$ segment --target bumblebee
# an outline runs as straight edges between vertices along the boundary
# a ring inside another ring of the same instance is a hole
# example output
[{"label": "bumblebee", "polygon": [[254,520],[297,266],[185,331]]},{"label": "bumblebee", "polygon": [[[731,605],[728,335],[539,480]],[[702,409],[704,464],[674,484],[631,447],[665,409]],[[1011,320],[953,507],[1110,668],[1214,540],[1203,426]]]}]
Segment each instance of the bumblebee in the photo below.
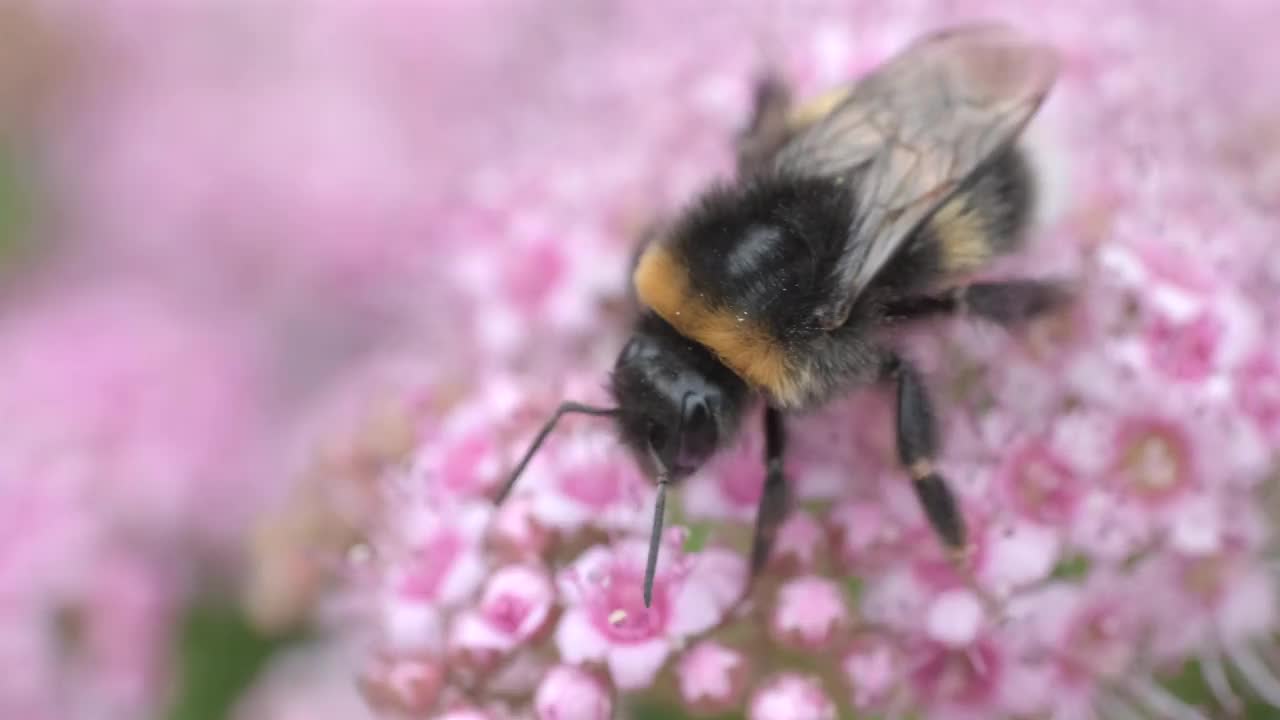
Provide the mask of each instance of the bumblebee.
[{"label": "bumblebee", "polygon": [[966,315],[1011,327],[1067,300],[1064,285],[1050,281],[965,282],[965,276],[1021,246],[1035,207],[1035,179],[1019,138],[1056,81],[1058,61],[1054,51],[1000,24],[960,26],[923,36],[868,74],[802,105],[793,105],[786,85],[769,76],[757,83],[752,119],[736,141],[737,177],[706,191],[640,251],[631,278],[641,312],[611,374],[609,388],[617,406],[598,408],[567,402],[544,425],[498,497],[500,503],[559,419],[570,412],[613,417],[621,441],[658,485],[644,596],[649,605],[668,486],[692,474],[736,437],[748,408],[763,401],[766,477],[758,511],[751,555],[752,578],[762,568],[790,503],[783,466],[786,414],[807,411],[858,386],[883,385],[896,390],[896,452],[932,527],[957,562],[967,551],[966,524],[947,482],[934,467],[939,447],[933,406],[919,370],[884,337],[890,328],[925,318]]}]

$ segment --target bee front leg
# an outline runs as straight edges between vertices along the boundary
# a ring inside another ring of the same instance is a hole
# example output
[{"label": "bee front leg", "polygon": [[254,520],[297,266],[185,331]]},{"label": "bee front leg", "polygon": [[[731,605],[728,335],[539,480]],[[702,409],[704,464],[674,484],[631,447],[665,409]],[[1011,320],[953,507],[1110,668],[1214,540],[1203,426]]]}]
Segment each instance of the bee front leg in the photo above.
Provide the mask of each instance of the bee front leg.
[{"label": "bee front leg", "polygon": [[933,529],[956,560],[966,558],[968,548],[965,522],[954,496],[946,481],[936,470],[934,465],[938,444],[934,411],[921,376],[911,363],[893,354],[886,364],[885,374],[897,382],[897,450],[900,461],[910,474],[916,494]]},{"label": "bee front leg", "polygon": [[791,129],[788,121],[791,105],[790,90],[778,76],[768,73],[757,80],[755,85],[752,115],[746,127],[737,137],[736,147],[738,175],[745,177],[754,174],[766,164],[789,137]]},{"label": "bee front leg", "polygon": [[751,556],[751,578],[755,578],[768,561],[778,528],[785,519],[790,509],[790,498],[783,469],[783,458],[785,447],[785,426],[780,410],[770,407],[765,410],[764,420],[766,476],[762,495],[759,502]]}]

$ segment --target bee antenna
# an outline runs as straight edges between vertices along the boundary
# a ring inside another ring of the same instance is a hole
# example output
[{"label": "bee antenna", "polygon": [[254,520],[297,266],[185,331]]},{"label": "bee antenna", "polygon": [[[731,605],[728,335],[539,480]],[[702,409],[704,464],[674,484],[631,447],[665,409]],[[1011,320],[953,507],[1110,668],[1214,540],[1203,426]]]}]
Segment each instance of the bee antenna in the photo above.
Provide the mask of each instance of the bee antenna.
[{"label": "bee antenna", "polygon": [[653,583],[656,570],[657,559],[660,546],[664,522],[666,492],[669,482],[667,473],[663,472],[659,475],[657,483],[657,492],[653,520],[653,525],[646,565],[643,593],[644,605],[648,609],[651,604]]},{"label": "bee antenna", "polygon": [[510,493],[519,477],[563,415],[571,413],[575,413],[596,416],[612,416],[618,413],[618,408],[605,408],[590,406],[575,402],[564,402],[556,410],[543,426],[535,438],[532,444],[516,467],[507,481],[496,497],[495,504],[501,504]]}]

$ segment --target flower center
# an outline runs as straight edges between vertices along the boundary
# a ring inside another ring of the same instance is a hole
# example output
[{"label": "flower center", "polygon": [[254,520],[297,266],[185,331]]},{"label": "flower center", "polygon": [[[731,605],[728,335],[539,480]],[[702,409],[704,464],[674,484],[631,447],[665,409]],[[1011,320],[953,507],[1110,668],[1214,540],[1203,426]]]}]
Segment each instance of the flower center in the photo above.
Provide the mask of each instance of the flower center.
[{"label": "flower center", "polygon": [[484,611],[484,616],[491,626],[509,634],[516,634],[527,619],[532,609],[532,605],[525,599],[512,595],[503,595],[486,604]]},{"label": "flower center", "polygon": [[1175,489],[1181,484],[1183,473],[1182,465],[1177,448],[1170,438],[1155,431],[1131,444],[1124,454],[1122,469],[1130,486],[1145,495],[1154,496],[1164,495]]},{"label": "flower center", "polygon": [[1013,489],[1025,512],[1034,519],[1044,522],[1057,523],[1067,521],[1074,508],[1076,498],[1072,484],[1073,478],[1070,471],[1059,461],[1045,450],[1037,446],[1026,452],[1022,459],[1017,460],[1012,478],[1014,485]]},{"label": "flower center", "polygon": [[1218,599],[1222,597],[1228,576],[1228,563],[1221,557],[1217,555],[1190,559],[1182,571],[1182,583],[1187,591],[1205,603],[1211,605],[1216,603]]},{"label": "flower center", "polygon": [[655,578],[652,606],[645,609],[642,600],[642,581],[639,575],[626,568],[616,568],[600,582],[595,600],[591,607],[593,619],[598,629],[615,643],[641,643],[662,635],[666,622],[665,578]]},{"label": "flower center", "polygon": [[1124,672],[1129,665],[1133,650],[1133,639],[1127,636],[1128,625],[1114,608],[1104,606],[1093,609],[1083,618],[1072,634],[1070,654],[1063,659],[1063,670],[1073,679],[1097,677],[1115,677]]}]

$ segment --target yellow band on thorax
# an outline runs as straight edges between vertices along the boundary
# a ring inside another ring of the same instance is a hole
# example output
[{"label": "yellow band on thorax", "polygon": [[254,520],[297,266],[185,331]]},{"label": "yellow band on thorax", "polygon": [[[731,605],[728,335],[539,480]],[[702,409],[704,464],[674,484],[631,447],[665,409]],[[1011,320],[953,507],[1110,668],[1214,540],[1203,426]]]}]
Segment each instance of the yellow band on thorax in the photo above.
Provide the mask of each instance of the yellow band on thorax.
[{"label": "yellow band on thorax", "polygon": [[632,278],[638,299],[684,336],[708,348],[730,369],[750,384],[767,391],[779,402],[784,404],[798,400],[800,388],[783,349],[772,335],[753,318],[710,306],[703,294],[691,291],[687,270],[677,262],[668,249],[657,242],[648,248],[640,258]]}]

